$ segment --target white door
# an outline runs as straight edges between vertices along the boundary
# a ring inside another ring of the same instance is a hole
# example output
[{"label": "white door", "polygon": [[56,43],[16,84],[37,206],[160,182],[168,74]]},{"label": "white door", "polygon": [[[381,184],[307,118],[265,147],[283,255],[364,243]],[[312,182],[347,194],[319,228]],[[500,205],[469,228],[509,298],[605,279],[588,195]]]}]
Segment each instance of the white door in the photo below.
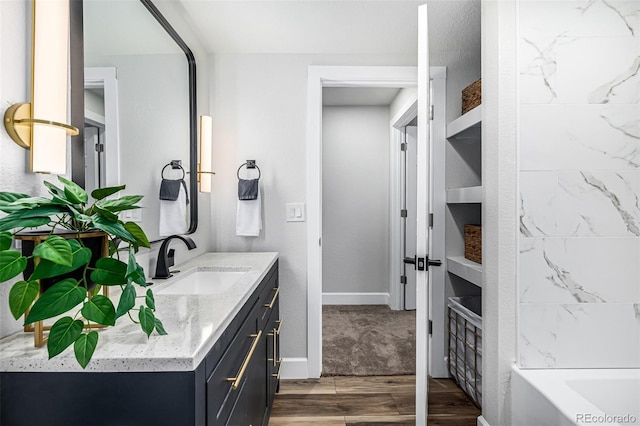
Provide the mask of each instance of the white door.
[{"label": "white door", "polygon": [[428,370],[428,325],[429,311],[428,289],[429,280],[428,273],[429,227],[428,218],[430,211],[429,201],[430,191],[430,122],[430,98],[429,85],[430,79],[428,35],[427,5],[421,5],[418,9],[418,107],[418,124],[416,158],[417,162],[416,185],[416,296],[416,425],[426,425],[427,416]]},{"label": "white door", "polygon": [[[403,144],[402,169],[403,181],[402,185],[403,235],[402,239],[403,243],[403,251],[402,255],[403,259],[409,258],[414,259],[416,255],[416,185],[417,159],[416,155],[417,137],[417,127],[414,125],[406,125],[403,130]],[[402,265],[403,271],[403,291],[401,305],[402,309],[409,310],[416,310],[416,278],[413,264],[405,263]]]}]

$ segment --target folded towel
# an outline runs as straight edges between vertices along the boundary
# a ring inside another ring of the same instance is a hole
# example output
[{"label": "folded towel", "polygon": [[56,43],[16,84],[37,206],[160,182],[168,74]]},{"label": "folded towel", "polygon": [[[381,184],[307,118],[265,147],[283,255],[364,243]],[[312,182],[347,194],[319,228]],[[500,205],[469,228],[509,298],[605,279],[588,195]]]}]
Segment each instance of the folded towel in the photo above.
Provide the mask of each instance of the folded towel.
[{"label": "folded towel", "polygon": [[244,180],[246,179],[239,179],[238,184],[238,200],[256,200],[258,197],[258,187],[259,179]]},{"label": "folded towel", "polygon": [[261,211],[261,194],[258,187],[257,198],[254,200],[237,200],[236,236],[248,236],[255,237],[259,236],[262,228]]},{"label": "folded towel", "polygon": [[181,184],[177,185],[178,191],[175,201],[160,198],[159,234],[161,236],[168,236],[178,234],[184,234],[188,230],[187,221],[187,208],[188,198],[186,185],[183,180]]},{"label": "folded towel", "polygon": [[187,205],[189,201],[187,193],[187,188],[184,179],[165,179],[163,178],[161,182],[160,189],[159,198],[160,200],[175,201],[177,200],[182,186],[185,190],[186,200]]}]

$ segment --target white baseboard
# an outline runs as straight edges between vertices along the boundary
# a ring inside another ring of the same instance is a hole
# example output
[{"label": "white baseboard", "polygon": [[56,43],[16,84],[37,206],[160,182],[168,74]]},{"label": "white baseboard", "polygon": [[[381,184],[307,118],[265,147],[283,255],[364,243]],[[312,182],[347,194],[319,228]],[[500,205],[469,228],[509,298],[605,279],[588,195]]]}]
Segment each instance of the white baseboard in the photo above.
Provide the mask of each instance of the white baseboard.
[{"label": "white baseboard", "polygon": [[477,426],[490,426],[488,422],[485,420],[483,416],[479,416],[477,419]]},{"label": "white baseboard", "polygon": [[283,358],[282,363],[282,370],[280,375],[281,379],[305,379],[309,378],[308,367],[308,358]]},{"label": "white baseboard", "polygon": [[322,301],[323,305],[389,305],[390,299],[389,293],[325,293],[322,294]]}]

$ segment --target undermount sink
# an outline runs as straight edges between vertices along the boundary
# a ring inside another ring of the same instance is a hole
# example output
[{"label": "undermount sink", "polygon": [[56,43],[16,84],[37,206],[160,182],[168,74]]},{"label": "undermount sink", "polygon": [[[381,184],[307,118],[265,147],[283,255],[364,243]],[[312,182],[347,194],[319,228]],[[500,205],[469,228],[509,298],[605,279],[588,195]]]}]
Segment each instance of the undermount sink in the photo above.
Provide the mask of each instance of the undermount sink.
[{"label": "undermount sink", "polygon": [[183,276],[174,278],[175,280],[157,290],[157,294],[172,294],[176,295],[193,294],[220,294],[224,293],[233,287],[251,268],[245,268],[222,269],[206,268],[201,268],[193,271],[185,272]]}]

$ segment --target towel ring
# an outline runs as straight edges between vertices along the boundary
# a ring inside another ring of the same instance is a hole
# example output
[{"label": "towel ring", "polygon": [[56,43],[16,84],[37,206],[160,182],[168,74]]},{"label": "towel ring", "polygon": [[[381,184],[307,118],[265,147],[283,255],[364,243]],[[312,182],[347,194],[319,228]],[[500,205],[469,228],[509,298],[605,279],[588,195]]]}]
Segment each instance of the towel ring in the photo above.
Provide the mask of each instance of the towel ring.
[{"label": "towel ring", "polygon": [[237,178],[240,179],[240,175],[239,174],[242,167],[246,166],[248,169],[253,168],[257,169],[258,171],[258,178],[256,179],[260,179],[261,175],[261,172],[258,166],[253,161],[250,165],[249,161],[239,166],[237,173]]},{"label": "towel ring", "polygon": [[167,163],[163,168],[161,172],[161,178],[164,179],[164,172],[167,167],[172,166],[172,169],[180,169],[182,172],[182,178],[180,179],[184,179],[186,175],[184,168],[180,165],[175,166],[175,165],[171,163]]}]

